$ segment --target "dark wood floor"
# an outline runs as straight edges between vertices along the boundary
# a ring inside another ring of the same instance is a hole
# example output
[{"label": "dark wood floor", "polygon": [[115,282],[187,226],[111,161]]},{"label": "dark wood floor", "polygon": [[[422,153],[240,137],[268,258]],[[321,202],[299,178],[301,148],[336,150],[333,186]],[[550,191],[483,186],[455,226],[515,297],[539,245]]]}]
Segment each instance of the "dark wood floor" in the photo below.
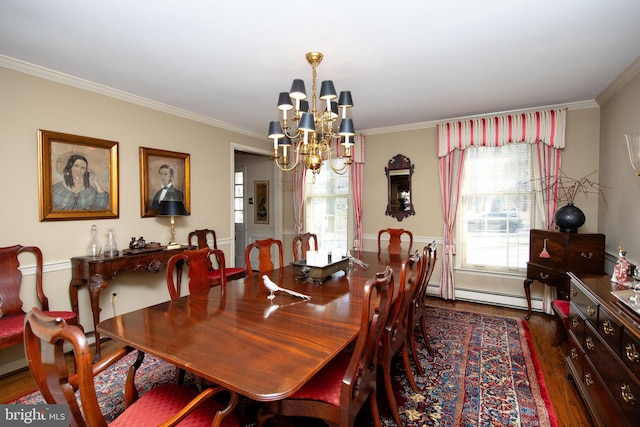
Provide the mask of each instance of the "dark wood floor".
[{"label": "dark wood floor", "polygon": [[[551,343],[555,332],[555,324],[552,316],[534,313],[529,321],[529,327],[533,344],[544,374],[545,381],[551,397],[558,420],[559,426],[576,427],[588,427],[592,425],[589,415],[574,385],[566,380],[564,369],[564,352],[567,344],[563,343],[558,347],[552,347]],[[34,390],[35,385],[28,371],[24,370],[0,378],[0,402],[5,403]],[[525,316],[525,311],[459,301],[451,302],[429,297],[428,304],[488,314],[512,316],[521,318]],[[103,353],[107,354],[120,346],[117,341],[106,341],[103,345]]]}]

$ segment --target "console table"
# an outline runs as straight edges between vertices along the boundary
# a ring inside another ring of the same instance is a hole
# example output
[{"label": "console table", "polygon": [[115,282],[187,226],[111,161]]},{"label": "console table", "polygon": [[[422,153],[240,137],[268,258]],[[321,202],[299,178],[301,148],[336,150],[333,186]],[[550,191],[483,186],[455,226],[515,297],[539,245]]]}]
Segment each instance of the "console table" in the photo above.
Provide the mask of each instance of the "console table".
[{"label": "console table", "polygon": [[[145,271],[156,273],[164,269],[172,256],[181,253],[190,246],[184,246],[178,249],[153,251],[125,254],[112,257],[101,256],[84,256],[71,258],[72,270],[72,276],[69,289],[72,309],[79,317],[78,296],[78,291],[80,287],[87,285],[90,297],[96,346],[95,361],[100,360],[100,335],[96,327],[100,320],[100,295],[103,289],[107,287],[119,270],[134,271]],[[181,266],[179,263],[177,273],[178,281],[181,277]]]},{"label": "console table", "polygon": [[524,288],[528,309],[526,320],[530,319],[531,311],[531,304],[530,285],[535,280],[547,285],[558,288],[559,299],[568,299],[569,278],[566,273],[570,271],[574,273],[603,274],[605,257],[605,238],[604,234],[576,233],[569,233],[549,230],[533,229],[530,232],[529,261],[527,265],[527,276],[524,282]]}]

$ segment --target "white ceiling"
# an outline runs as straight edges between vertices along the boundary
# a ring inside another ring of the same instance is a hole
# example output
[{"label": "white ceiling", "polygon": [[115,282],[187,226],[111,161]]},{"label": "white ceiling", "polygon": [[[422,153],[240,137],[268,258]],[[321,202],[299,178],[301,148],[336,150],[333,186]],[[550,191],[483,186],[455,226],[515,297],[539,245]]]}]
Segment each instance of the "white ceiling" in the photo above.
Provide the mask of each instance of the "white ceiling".
[{"label": "white ceiling", "polygon": [[202,116],[222,125],[266,138],[268,122],[278,118],[276,103],[279,91],[289,91],[293,78],[304,78],[309,96],[311,91],[311,69],[304,56],[313,49],[325,55],[318,69],[318,81],[332,79],[338,91],[351,90],[355,104],[352,114],[357,131],[373,130],[472,115],[594,100],[614,79],[640,56],[640,0],[439,0],[351,0],[291,1],[275,0],[106,0],[0,0],[0,65],[18,60]]}]

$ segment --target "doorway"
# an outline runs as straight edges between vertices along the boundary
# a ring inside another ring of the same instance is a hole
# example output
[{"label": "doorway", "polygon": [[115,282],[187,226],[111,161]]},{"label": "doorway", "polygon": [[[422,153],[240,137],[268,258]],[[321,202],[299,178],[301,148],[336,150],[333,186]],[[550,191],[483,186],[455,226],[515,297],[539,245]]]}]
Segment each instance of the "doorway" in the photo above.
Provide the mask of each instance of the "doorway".
[{"label": "doorway", "polygon": [[[248,244],[256,240],[271,237],[282,240],[282,210],[281,175],[274,165],[271,152],[244,146],[234,146],[233,159],[233,174],[232,181],[233,207],[234,253],[236,266],[245,265],[245,249]],[[256,209],[255,196],[256,182],[261,183],[268,182],[268,215],[266,221],[263,215],[256,219]],[[240,179],[243,184],[237,184]]]}]

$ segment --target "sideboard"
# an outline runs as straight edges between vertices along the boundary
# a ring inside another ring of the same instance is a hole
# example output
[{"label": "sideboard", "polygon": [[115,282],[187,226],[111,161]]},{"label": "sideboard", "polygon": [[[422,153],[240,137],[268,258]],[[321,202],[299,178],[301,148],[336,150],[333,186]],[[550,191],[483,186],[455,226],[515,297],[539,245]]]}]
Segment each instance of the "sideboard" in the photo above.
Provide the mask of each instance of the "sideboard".
[{"label": "sideboard", "polygon": [[628,288],[610,281],[610,275],[576,275],[570,271],[570,312],[568,338],[569,346],[565,361],[565,367],[569,378],[573,379],[592,417],[594,424],[598,426],[637,426],[640,419],[640,316],[613,296],[611,292]]},{"label": "sideboard", "polygon": [[569,277],[565,274],[569,271],[576,273],[603,274],[605,257],[605,236],[601,234],[579,233],[570,233],[548,230],[530,229],[529,260],[527,264],[527,276],[524,282],[524,288],[528,309],[525,319],[529,320],[531,313],[531,304],[530,285],[534,280],[557,288],[560,299],[568,299],[568,289]]},{"label": "sideboard", "polygon": [[[79,320],[78,291],[80,287],[87,286],[90,298],[94,331],[96,341],[95,346],[95,361],[100,360],[100,335],[96,327],[100,320],[100,295],[103,289],[106,288],[119,271],[123,270],[130,271],[144,271],[156,273],[164,269],[172,256],[181,253],[190,246],[182,246],[181,248],[169,250],[165,249],[153,251],[143,251],[110,257],[102,255],[96,256],[83,256],[71,258],[72,274],[69,288],[72,310],[77,314]],[[178,281],[181,277],[181,263],[178,267]]]}]

